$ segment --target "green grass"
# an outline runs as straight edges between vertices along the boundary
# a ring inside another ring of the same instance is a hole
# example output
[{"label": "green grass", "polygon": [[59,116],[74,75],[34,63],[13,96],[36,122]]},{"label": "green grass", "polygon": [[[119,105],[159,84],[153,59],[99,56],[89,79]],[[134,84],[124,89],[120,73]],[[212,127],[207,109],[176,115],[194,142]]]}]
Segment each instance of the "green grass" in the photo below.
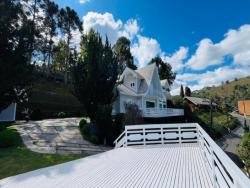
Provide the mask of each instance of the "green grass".
[{"label": "green grass", "polygon": [[249,132],[245,132],[247,133],[243,133],[245,134],[243,135],[241,143],[244,145],[246,145],[246,143],[250,141],[250,133]]},{"label": "green grass", "polygon": [[14,133],[15,135],[15,146],[4,148],[0,148],[0,165],[1,163],[0,172],[0,179],[11,176],[16,175],[23,173],[41,168],[50,166],[66,162],[84,157],[84,155],[66,155],[46,154],[42,154],[33,152],[27,149],[22,143],[20,139],[19,135],[16,131],[14,126],[7,127],[8,131],[12,131],[12,137]]}]

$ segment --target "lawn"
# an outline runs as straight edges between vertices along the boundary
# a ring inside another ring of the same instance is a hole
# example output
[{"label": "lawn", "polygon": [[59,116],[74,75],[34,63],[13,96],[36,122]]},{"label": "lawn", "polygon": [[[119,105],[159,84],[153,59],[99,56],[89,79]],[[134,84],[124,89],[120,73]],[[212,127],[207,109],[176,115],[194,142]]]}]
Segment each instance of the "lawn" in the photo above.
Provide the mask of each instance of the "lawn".
[{"label": "lawn", "polygon": [[[5,130],[2,131],[6,131],[11,132],[11,137],[12,141],[14,138],[13,146],[5,148],[0,148],[0,162],[1,166],[0,171],[0,179],[11,176],[30,171],[45,167],[46,167],[62,163],[77,159],[85,156],[83,155],[85,154],[79,155],[64,155],[46,154],[42,154],[33,152],[27,149],[22,143],[18,133],[16,131],[13,125]],[[0,140],[1,142],[1,137]]]}]

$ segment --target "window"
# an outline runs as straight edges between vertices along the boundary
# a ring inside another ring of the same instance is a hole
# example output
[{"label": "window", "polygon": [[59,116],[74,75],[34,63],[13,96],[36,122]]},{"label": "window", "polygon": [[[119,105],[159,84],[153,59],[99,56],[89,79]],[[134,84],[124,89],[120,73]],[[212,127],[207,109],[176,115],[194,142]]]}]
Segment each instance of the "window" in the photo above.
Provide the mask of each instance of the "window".
[{"label": "window", "polygon": [[135,86],[135,83],[132,83],[130,84],[132,88],[133,87]]},{"label": "window", "polygon": [[150,101],[146,101],[146,108],[155,108],[155,103]]},{"label": "window", "polygon": [[163,108],[166,108],[166,102],[164,100],[163,104]]}]

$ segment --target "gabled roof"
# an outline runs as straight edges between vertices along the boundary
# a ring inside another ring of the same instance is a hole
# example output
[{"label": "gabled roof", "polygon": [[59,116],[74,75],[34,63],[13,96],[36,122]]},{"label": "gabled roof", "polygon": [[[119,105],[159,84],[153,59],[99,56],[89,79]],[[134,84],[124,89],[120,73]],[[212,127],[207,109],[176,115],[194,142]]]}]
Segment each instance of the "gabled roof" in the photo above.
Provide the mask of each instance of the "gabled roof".
[{"label": "gabled roof", "polygon": [[143,68],[141,68],[137,70],[133,70],[127,67],[122,74],[119,81],[123,81],[122,80],[126,74],[131,73],[137,77],[137,79],[140,79],[140,84],[138,88],[138,91],[136,92],[122,84],[118,85],[118,89],[122,94],[136,96],[144,94],[147,92],[150,82],[151,82],[154,71],[155,66],[157,66],[154,63]]},{"label": "gabled roof", "polygon": [[139,73],[139,75],[140,75],[146,80],[147,84],[150,84],[150,80],[151,81],[155,66],[157,65],[154,64],[149,64],[151,65],[147,65],[146,67],[138,69],[139,70],[135,70],[135,72]]},{"label": "gabled roof", "polygon": [[162,80],[160,81],[162,86],[166,86],[169,87],[169,84],[167,79]]},{"label": "gabled roof", "polygon": [[[193,103],[193,104],[198,105],[208,105],[209,107],[210,103],[210,100],[205,98],[191,97],[184,97],[184,99],[186,99]],[[212,105],[216,106],[217,104],[213,102]]]}]

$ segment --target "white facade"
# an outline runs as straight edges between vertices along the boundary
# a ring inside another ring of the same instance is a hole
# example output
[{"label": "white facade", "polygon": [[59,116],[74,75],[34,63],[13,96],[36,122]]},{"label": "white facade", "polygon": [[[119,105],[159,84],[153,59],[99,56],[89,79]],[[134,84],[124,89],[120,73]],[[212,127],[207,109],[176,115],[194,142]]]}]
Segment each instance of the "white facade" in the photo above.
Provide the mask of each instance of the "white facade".
[{"label": "white facade", "polygon": [[159,117],[176,116],[180,116],[184,114],[183,109],[171,109],[167,108],[167,100],[171,100],[170,88],[167,80],[160,80],[157,67],[154,63],[143,68],[136,70],[135,71],[129,68],[125,69],[119,80],[119,84],[117,88],[119,95],[113,105],[113,114],[121,113],[125,113],[125,104],[135,104],[139,107],[142,112],[144,117]]},{"label": "white facade", "polygon": [[12,104],[7,107],[7,108],[0,112],[0,122],[10,122],[15,121],[16,117],[16,103],[12,103]]}]

